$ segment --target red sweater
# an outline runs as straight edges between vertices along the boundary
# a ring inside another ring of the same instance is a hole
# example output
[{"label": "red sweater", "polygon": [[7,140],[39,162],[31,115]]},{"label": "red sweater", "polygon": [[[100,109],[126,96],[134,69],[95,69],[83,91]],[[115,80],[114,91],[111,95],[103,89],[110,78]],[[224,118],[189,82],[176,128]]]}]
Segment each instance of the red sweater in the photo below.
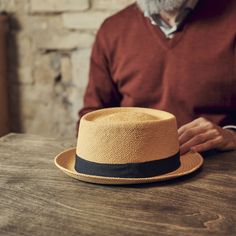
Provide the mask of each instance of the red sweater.
[{"label": "red sweater", "polygon": [[91,56],[90,72],[89,81],[84,99],[84,106],[79,113],[80,117],[90,111],[102,108],[118,106],[129,107],[133,106],[154,108],[164,110],[172,113],[177,117],[178,127],[199,117],[204,117],[222,126],[227,124],[236,125],[236,59],[235,55],[236,49],[236,0],[223,1],[201,0],[193,12],[188,18],[183,29],[175,35],[173,39],[167,39],[159,28],[151,24],[149,19],[145,17],[134,3],[105,21],[98,32]]}]

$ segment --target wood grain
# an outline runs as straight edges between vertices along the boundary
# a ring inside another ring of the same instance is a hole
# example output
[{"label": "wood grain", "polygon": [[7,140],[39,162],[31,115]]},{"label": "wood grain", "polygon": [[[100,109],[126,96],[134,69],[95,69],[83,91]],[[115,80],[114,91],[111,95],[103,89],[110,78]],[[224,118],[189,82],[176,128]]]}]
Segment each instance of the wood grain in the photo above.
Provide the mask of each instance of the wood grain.
[{"label": "wood grain", "polygon": [[75,140],[60,140],[44,138],[38,136],[18,134],[11,134],[0,139],[0,235],[104,235],[216,235],[236,235],[236,172],[236,152],[216,153],[212,152],[205,155],[205,163],[203,168],[192,175],[178,179],[161,183],[129,186],[106,186],[84,183],[73,179],[65,175],[56,168],[53,163],[54,156],[64,149],[75,145]]}]

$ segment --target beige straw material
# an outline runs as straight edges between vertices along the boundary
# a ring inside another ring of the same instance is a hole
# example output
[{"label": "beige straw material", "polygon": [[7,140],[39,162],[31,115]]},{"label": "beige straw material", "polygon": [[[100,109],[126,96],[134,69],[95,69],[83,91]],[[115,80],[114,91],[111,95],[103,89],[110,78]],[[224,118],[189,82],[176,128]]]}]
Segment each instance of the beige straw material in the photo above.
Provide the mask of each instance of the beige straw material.
[{"label": "beige straw material", "polygon": [[114,164],[137,163],[163,159],[178,153],[179,147],[176,120],[172,114],[158,110],[143,108],[109,108],[89,113],[82,117],[80,124],[77,147],[77,155],[88,161],[99,163]]},{"label": "beige straw material", "polygon": [[90,175],[79,173],[74,169],[76,155],[85,160],[90,162],[102,164],[118,164],[143,163],[165,159],[177,154],[179,151],[179,146],[176,120],[175,116],[167,112],[146,108],[125,108],[110,108],[98,110],[85,115],[81,118],[78,138],[77,147],[73,149],[67,150],[59,154],[55,159],[56,166],[71,177],[88,182],[104,184],[130,184],[150,182],[165,180],[177,177],[191,173],[200,167],[203,163],[203,159],[200,154],[194,152],[190,152],[180,157],[181,165],[177,170],[164,174],[152,177],[140,178],[127,178],[109,177]]}]

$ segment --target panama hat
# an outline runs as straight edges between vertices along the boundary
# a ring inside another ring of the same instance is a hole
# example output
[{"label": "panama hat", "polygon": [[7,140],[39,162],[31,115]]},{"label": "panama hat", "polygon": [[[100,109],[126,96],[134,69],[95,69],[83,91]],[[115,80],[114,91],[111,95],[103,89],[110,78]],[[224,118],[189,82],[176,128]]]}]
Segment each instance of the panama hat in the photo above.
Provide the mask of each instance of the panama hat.
[{"label": "panama hat", "polygon": [[62,152],[55,157],[55,162],[56,166],[68,175],[72,177],[83,181],[101,184],[133,184],[160,181],[166,180],[189,174],[201,167],[203,163],[203,159],[200,154],[192,151],[180,156],[176,119],[175,116],[167,112],[154,109],[133,107],[121,108],[108,108],[95,111],[88,113],[81,118],[77,143],[77,147]]}]

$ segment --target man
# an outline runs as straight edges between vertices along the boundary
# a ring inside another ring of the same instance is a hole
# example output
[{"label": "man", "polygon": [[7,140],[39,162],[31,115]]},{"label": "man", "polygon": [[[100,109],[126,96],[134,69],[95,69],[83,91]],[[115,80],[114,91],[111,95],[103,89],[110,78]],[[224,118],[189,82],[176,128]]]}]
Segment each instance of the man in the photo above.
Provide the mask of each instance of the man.
[{"label": "man", "polygon": [[134,106],[155,108],[171,112],[176,116],[179,129],[180,152],[185,153],[191,149],[200,152],[212,149],[227,150],[236,149],[236,134],[234,130],[236,123],[236,70],[235,43],[236,29],[235,25],[236,19],[236,1],[232,0],[227,1],[199,0],[136,0],[138,1],[106,20],[98,31],[91,58],[89,83],[84,98],[84,106],[79,113],[80,117],[86,113],[101,108],[119,106]]}]

